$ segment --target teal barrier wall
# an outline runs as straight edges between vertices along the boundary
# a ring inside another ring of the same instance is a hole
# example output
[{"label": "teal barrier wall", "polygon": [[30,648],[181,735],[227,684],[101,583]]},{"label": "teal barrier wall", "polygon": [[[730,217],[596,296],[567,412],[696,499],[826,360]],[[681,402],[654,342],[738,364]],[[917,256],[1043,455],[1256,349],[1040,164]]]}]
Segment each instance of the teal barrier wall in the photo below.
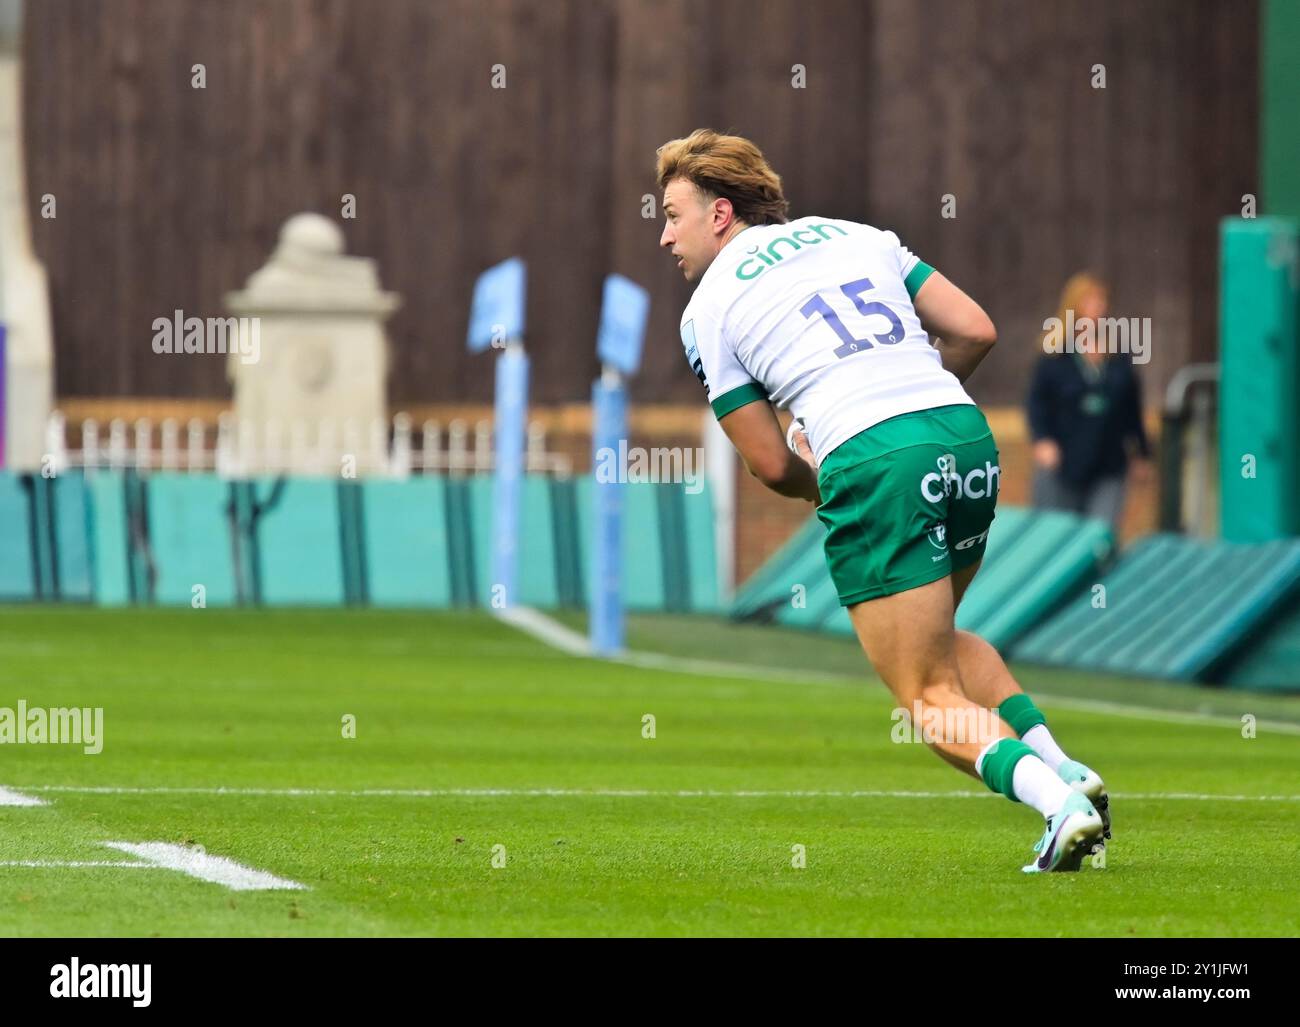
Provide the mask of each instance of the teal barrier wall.
[{"label": "teal barrier wall", "polygon": [[64,474],[45,483],[50,499],[49,513],[52,523],[55,560],[54,576],[58,597],[65,601],[88,602],[93,599],[93,587],[90,536],[91,516],[90,499],[85,480],[80,474]]},{"label": "teal barrier wall", "polygon": [[132,600],[130,544],[126,499],[126,477],[123,471],[99,471],[86,479],[91,514],[89,547],[92,554],[92,575],[95,599],[100,605],[115,606],[129,604]]},{"label": "teal barrier wall", "polygon": [[36,568],[32,549],[33,527],[29,489],[21,478],[7,473],[0,475],[0,521],[5,527],[0,533],[0,601],[30,600],[36,597]]},{"label": "teal barrier wall", "polygon": [[[712,501],[708,488],[688,493],[686,483],[628,484],[623,487],[623,514],[622,566],[625,607],[630,611],[716,612],[720,607],[715,554]],[[593,481],[584,477],[575,481],[575,497],[578,552],[585,554],[592,546],[591,508]],[[581,567],[584,596],[590,588],[590,566]]]},{"label": "teal barrier wall", "polygon": [[157,571],[154,586],[153,601],[167,605],[194,605],[197,595],[202,595],[204,605],[212,607],[233,605],[237,600],[232,544],[230,484],[213,476],[160,473],[150,476],[147,487],[147,504],[150,545]]},{"label": "teal barrier wall", "polygon": [[39,475],[16,475],[0,471],[0,558],[0,601],[46,600],[87,601],[92,598],[88,497],[84,481],[79,475],[45,478]]},{"label": "teal barrier wall", "polygon": [[1232,542],[1262,542],[1300,535],[1300,361],[1300,230],[1293,219],[1266,217],[1255,219],[1226,218],[1221,224],[1219,439],[1222,537]]},{"label": "teal barrier wall", "polygon": [[[264,478],[253,481],[226,481],[212,475],[99,471],[91,475],[67,474],[55,480],[0,474],[0,514],[11,529],[0,537],[0,600],[69,599],[105,604],[197,605],[200,587],[204,605],[365,605],[389,607],[490,606],[494,595],[490,574],[491,478],[485,475],[360,482],[318,478]],[[628,607],[635,610],[717,610],[718,600],[711,500],[707,489],[689,493],[684,485],[642,483],[625,486]],[[546,608],[586,605],[590,481],[531,475],[523,480],[518,603]]]},{"label": "teal barrier wall", "polygon": [[425,477],[402,482],[391,481],[369,482],[362,486],[362,510],[367,592],[372,605],[390,607],[439,607],[452,605],[452,582],[448,558],[447,483],[445,478]]},{"label": "teal barrier wall", "polygon": [[561,599],[556,532],[565,525],[557,519],[553,495],[554,479],[530,476],[522,481],[520,512],[521,547],[518,574],[521,604],[544,608],[553,608],[565,605]]},{"label": "teal barrier wall", "polygon": [[[100,471],[88,477],[69,473],[52,480],[0,473],[0,601],[58,600],[191,605],[196,585],[204,585],[206,605],[359,605],[430,608],[489,604],[492,596],[486,534],[490,528],[491,480],[486,476],[358,483],[306,478],[227,482],[208,475]],[[1107,570],[1111,535],[1105,525],[1064,514],[1003,507],[993,525],[984,564],[958,612],[957,621],[1006,649],[1013,659],[1131,675],[1212,680],[1249,688],[1300,688],[1300,540],[1247,545],[1162,535],[1140,540]],[[627,526],[624,541],[630,610],[717,610],[711,497],[676,484],[626,486]],[[543,607],[583,605],[587,591],[590,481],[531,476],[524,482],[520,586],[522,602]],[[824,566],[821,524],[813,518],[737,592],[732,615],[829,632],[852,632]],[[1104,586],[1105,606],[1096,606],[1096,584]]]},{"label": "teal barrier wall", "polygon": [[338,492],[342,486],[333,479],[299,478],[262,478],[254,483],[256,566],[259,600],[266,605],[315,606],[343,605],[345,598],[344,567]]}]

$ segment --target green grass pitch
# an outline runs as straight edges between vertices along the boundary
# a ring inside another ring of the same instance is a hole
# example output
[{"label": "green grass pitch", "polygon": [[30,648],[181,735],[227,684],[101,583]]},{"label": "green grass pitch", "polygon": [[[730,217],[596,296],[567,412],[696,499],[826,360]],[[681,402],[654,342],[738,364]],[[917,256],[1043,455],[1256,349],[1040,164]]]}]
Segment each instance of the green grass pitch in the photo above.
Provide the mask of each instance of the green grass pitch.
[{"label": "green grass pitch", "polygon": [[[21,936],[180,935],[924,935],[1290,935],[1300,918],[1294,859],[1300,834],[1300,700],[1205,693],[1206,720],[1088,709],[1080,697],[1187,708],[1189,690],[1036,671],[1022,675],[1068,752],[1100,769],[1114,794],[1115,832],[1105,867],[1068,875],[1022,875],[1042,820],[949,768],[921,745],[891,743],[890,699],[850,643],[682,617],[634,618],[631,643],[688,657],[752,663],[764,673],[650,668],[566,656],[480,613],[127,610],[11,607],[0,618],[0,706],[103,706],[104,751],[94,756],[67,745],[0,745],[0,787],[46,800],[42,807],[0,806],[0,934]],[[105,841],[184,844],[305,885],[304,891],[235,891],[167,869],[13,864],[129,861]],[[1247,711],[1261,717],[1258,738],[1245,739],[1235,719]],[[356,738],[343,738],[344,715],[356,717]],[[655,738],[642,737],[645,715],[655,717]]]}]

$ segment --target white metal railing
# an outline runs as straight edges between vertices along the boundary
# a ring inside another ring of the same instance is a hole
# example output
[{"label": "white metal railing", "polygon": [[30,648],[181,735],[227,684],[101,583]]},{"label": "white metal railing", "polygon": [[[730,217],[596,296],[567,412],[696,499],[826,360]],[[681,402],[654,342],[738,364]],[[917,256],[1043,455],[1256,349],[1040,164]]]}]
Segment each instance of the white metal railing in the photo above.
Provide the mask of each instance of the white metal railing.
[{"label": "white metal railing", "polygon": [[[129,425],[120,417],[109,422],[106,433],[95,418],[81,421],[80,448],[69,447],[66,417],[56,409],[47,425],[46,450],[55,471],[78,466],[90,473],[100,469],[201,473],[213,471],[226,478],[254,473],[340,474],[343,461],[349,461],[355,477],[405,478],[412,474],[466,475],[491,471],[494,465],[492,423],[484,418],[471,425],[463,419],[453,419],[444,427],[439,421],[425,420],[417,432],[408,414],[397,413],[390,423],[376,420],[364,429],[354,421],[323,421],[314,427],[304,420],[286,425],[270,420],[259,427],[228,412],[220,415],[215,432],[197,418],[183,424],[171,417],[156,424],[144,417]],[[564,477],[572,475],[572,462],[567,455],[548,451],[545,426],[535,421],[528,424],[525,470]]]}]

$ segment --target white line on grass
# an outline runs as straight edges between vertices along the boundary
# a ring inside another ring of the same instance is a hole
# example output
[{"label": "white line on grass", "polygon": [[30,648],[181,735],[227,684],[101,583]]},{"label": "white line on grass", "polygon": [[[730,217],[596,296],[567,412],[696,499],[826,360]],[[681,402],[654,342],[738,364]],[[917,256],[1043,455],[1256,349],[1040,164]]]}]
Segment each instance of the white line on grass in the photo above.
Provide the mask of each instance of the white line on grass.
[{"label": "white line on grass", "polygon": [[546,616],[534,608],[517,606],[494,611],[498,618],[553,647],[572,655],[591,656],[590,644],[587,638]]},{"label": "white line on grass", "polygon": [[0,787],[0,806],[29,807],[46,805],[45,800]]},{"label": "white line on grass", "polygon": [[165,843],[103,842],[106,846],[135,857],[134,861],[74,861],[28,860],[0,861],[0,867],[43,868],[124,868],[178,871],[192,877],[238,891],[263,890],[306,890],[306,886],[241,864],[227,858],[209,855],[201,850]]},{"label": "white line on grass", "polygon": [[159,869],[157,865],[145,862],[117,861],[62,861],[29,860],[25,861],[0,861],[0,867],[47,868],[122,868]]},{"label": "white line on grass", "polygon": [[569,655],[600,659],[631,666],[672,671],[752,680],[756,678],[777,681],[799,680],[830,684],[849,684],[857,680],[845,675],[768,668],[727,662],[678,657],[649,652],[625,651],[616,657],[596,657],[587,638],[531,607],[512,607],[493,611],[497,618],[538,640]]},{"label": "white line on grass", "polygon": [[[122,795],[210,795],[215,796],[405,798],[475,797],[666,798],[881,798],[950,799],[994,798],[992,791],[846,790],[709,790],[514,788],[374,789],[255,788],[165,786],[141,787],[45,785],[29,786],[29,790],[51,793]],[[1300,802],[1300,794],[1260,795],[1160,792],[1112,793],[1112,798],[1124,800],[1177,801]]]},{"label": "white line on grass", "polygon": [[[637,667],[675,672],[738,678],[841,685],[862,683],[862,679],[847,675],[782,668],[760,667],[737,663],[676,657],[657,653],[627,651],[617,657],[606,657],[609,661]],[[1242,727],[1241,717],[1183,711],[1174,711],[1142,706],[1056,696],[1049,693],[1034,693],[1035,702],[1041,707],[1065,709],[1148,721]],[[496,612],[498,618],[539,640],[572,655],[592,657],[589,644],[585,638],[532,607],[516,607]],[[1300,735],[1300,724],[1257,720],[1257,731]]]},{"label": "white line on grass", "polygon": [[229,889],[239,891],[262,890],[306,890],[306,886],[271,874],[251,868],[224,857],[210,855],[202,851],[179,845],[155,842],[150,843],[105,842],[104,844],[160,868],[175,870],[204,881],[220,884]]}]

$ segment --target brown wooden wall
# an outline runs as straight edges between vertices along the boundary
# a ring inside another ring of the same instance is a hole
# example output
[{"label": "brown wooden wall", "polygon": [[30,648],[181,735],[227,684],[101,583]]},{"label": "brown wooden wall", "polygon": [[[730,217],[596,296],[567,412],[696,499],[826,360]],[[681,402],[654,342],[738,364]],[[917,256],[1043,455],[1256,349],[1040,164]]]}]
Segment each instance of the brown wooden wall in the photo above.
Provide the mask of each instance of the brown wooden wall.
[{"label": "brown wooden wall", "polygon": [[[35,248],[50,274],[60,396],[228,396],[221,358],[153,355],[151,321],[176,309],[209,317],[266,257],[285,218],[308,208],[338,217],[342,194],[356,194],[358,218],[343,223],[351,252],[378,258],[383,284],[406,298],[392,324],[394,404],[486,400],[491,393],[490,357],[468,357],[463,345],[472,280],[485,266],[518,252],[530,262],[529,333],[536,403],[582,400],[589,394],[600,283],[606,271],[621,271],[649,287],[654,300],[638,400],[702,403],[700,388],[684,363],[675,327],[690,290],[656,244],[662,223],[641,218],[657,144],[703,125],[751,134],[783,175],[795,212],[855,218],[895,229],[909,246],[976,296],[998,322],[1002,341],[971,385],[981,402],[1018,402],[1041,326],[1066,275],[1087,264],[1114,280],[1114,313],[1154,318],[1148,400],[1182,362],[1213,357],[1216,336],[1217,222],[1256,187],[1257,15],[1255,4],[1191,0],[327,0],[42,0],[26,4],[25,133]],[[207,89],[190,88],[192,64],[207,65]],[[1106,64],[1107,89],[1090,88],[1092,64]],[[39,197],[57,197],[57,219],[39,217]],[[957,219],[940,218],[942,194],[957,196]],[[506,65],[507,89],[491,89],[491,66]],[[793,64],[806,65],[807,88],[791,88]]]}]

